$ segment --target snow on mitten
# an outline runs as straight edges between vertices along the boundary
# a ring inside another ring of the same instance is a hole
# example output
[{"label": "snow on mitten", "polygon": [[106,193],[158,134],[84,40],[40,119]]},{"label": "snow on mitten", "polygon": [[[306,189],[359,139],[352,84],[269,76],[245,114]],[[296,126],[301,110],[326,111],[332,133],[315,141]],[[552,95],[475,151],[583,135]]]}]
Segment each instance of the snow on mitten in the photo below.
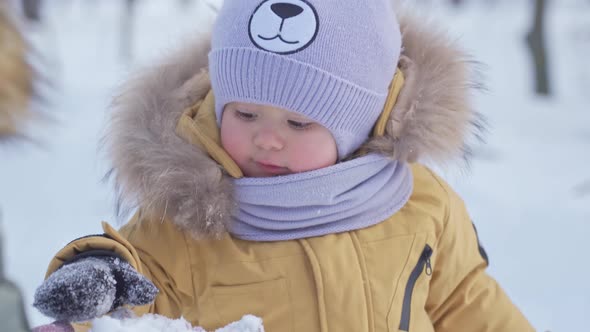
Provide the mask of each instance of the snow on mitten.
[{"label": "snow on mitten", "polygon": [[87,321],[101,316],[123,305],[130,305],[135,306],[147,304],[153,302],[157,294],[158,290],[154,284],[135,270],[130,264],[118,258],[112,257],[97,257],[89,256],[66,264],[50,275],[36,291],[34,297],[34,306],[42,313],[59,321],[74,322]]}]

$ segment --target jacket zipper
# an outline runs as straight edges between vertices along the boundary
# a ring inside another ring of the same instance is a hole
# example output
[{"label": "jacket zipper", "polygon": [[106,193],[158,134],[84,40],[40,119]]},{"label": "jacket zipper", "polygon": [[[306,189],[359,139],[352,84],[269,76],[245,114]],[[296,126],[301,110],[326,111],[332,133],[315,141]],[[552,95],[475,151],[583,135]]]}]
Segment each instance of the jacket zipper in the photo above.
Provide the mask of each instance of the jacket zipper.
[{"label": "jacket zipper", "polygon": [[406,285],[403,301],[401,319],[400,323],[399,330],[404,331],[409,331],[410,318],[411,314],[411,304],[413,292],[416,283],[423,270],[429,277],[432,273],[432,268],[430,259],[432,255],[433,251],[431,247],[427,243],[421,254],[416,266],[414,268],[411,273],[407,284]]}]

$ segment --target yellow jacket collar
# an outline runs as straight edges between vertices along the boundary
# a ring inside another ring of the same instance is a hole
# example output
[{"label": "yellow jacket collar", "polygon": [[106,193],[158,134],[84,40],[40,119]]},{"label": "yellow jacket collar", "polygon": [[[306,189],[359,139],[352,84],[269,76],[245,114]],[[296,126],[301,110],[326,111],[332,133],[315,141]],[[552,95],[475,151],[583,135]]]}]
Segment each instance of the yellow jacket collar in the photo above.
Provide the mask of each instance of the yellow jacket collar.
[{"label": "yellow jacket collar", "polygon": [[242,171],[221,145],[220,133],[216,121],[214,96],[211,89],[204,99],[187,108],[182,114],[178,122],[176,130],[177,135],[194,145],[198,146],[202,150],[207,152],[211,158],[223,167],[228,174],[234,178],[239,178],[243,177]]}]

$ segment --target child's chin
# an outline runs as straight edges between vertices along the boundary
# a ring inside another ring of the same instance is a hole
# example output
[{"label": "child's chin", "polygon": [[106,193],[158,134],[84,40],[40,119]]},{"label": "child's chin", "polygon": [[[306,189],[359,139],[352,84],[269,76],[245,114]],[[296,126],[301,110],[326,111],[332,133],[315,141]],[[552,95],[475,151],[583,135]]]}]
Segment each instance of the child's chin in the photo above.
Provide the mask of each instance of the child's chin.
[{"label": "child's chin", "polygon": [[259,178],[266,178],[271,177],[282,176],[287,175],[292,173],[279,173],[277,174],[259,173],[257,174],[250,174],[252,175],[244,174],[248,177]]},{"label": "child's chin", "polygon": [[256,170],[254,171],[245,171],[244,174],[247,177],[263,178],[270,177],[282,176],[291,174],[294,173],[288,170]]}]

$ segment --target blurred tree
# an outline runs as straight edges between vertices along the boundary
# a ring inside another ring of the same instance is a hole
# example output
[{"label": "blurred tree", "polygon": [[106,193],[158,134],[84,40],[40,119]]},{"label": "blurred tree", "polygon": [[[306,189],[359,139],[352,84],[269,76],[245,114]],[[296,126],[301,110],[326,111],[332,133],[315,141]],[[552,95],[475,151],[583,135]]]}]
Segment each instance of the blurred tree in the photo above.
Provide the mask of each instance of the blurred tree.
[{"label": "blurred tree", "polygon": [[134,34],[133,27],[135,19],[135,15],[137,4],[137,0],[125,0],[125,9],[122,16],[121,21],[121,44],[120,46],[121,56],[124,61],[128,62],[132,60],[133,54],[132,54],[134,38],[133,39]]},{"label": "blurred tree", "polygon": [[10,12],[7,7],[0,3],[0,142],[12,137],[22,136],[22,125],[25,120],[30,117],[29,106],[31,99],[35,93],[32,81],[34,75],[33,70],[27,62],[26,57],[27,48],[25,43],[14,23]]},{"label": "blurred tree", "polygon": [[545,28],[546,0],[535,0],[533,20],[531,29],[526,36],[526,42],[531,51],[535,72],[535,92],[541,95],[550,95],[550,84],[549,80],[547,54],[545,43]]},{"label": "blurred tree", "polygon": [[575,194],[577,197],[590,196],[590,179],[589,179],[585,181],[584,181],[576,186],[575,185],[574,189]]},{"label": "blurred tree", "polygon": [[[0,2],[0,140],[19,135],[18,125],[27,114],[28,102],[34,95],[32,85],[32,70],[25,60],[26,48],[24,40],[15,25],[8,7],[5,2]],[[29,329],[24,310],[23,301],[21,294],[16,286],[5,277],[3,266],[3,235],[0,214],[0,327],[1,331],[22,332],[29,331]]]},{"label": "blurred tree", "polygon": [[0,322],[2,322],[2,331],[21,332],[29,331],[28,323],[25,315],[23,299],[16,285],[9,281],[4,274],[3,266],[2,237],[3,235],[1,221],[0,219]]},{"label": "blurred tree", "polygon": [[41,21],[41,0],[22,0],[22,7],[24,15],[28,20],[32,21],[37,22]]},{"label": "blurred tree", "polygon": [[217,13],[219,10],[220,9],[216,6],[218,5],[213,4],[212,1],[208,0],[200,0],[202,1],[206,4],[205,5],[209,7],[213,12]]}]

